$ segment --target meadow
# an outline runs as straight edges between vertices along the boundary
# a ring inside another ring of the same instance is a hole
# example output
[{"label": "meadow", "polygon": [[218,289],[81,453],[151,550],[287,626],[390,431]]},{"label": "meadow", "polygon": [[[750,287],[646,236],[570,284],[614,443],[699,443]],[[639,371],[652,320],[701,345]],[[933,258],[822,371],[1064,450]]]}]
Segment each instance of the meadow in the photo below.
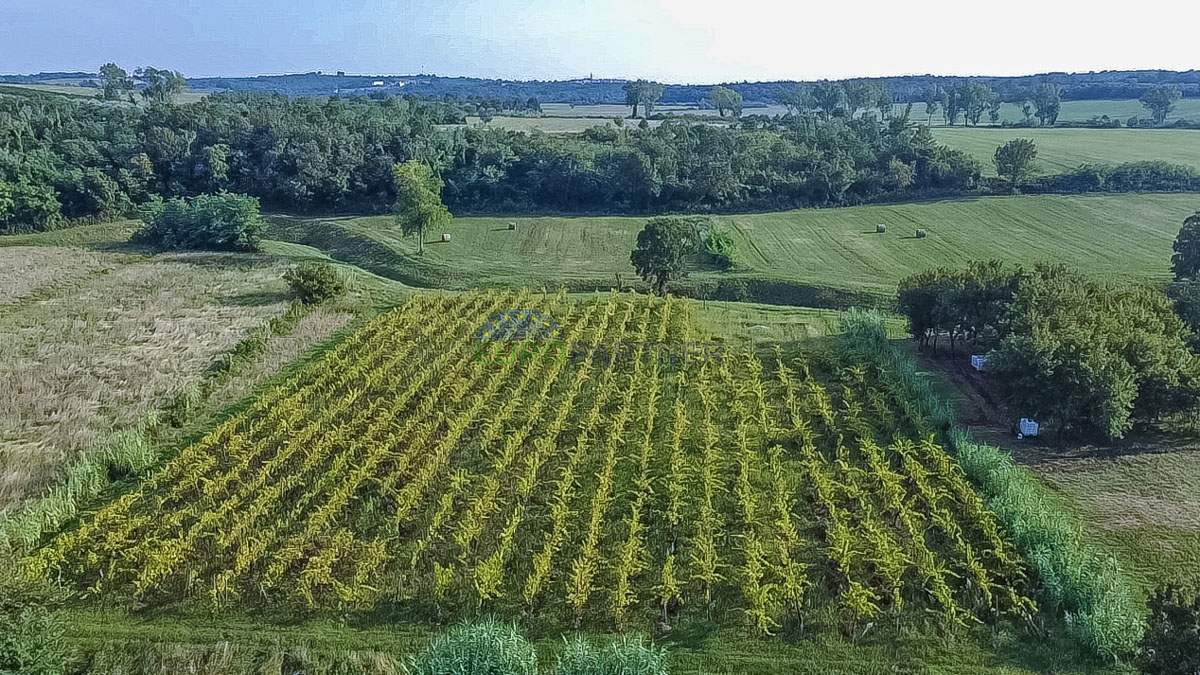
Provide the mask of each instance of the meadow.
[{"label": "meadow", "polygon": [[1200,133],[1194,130],[1148,129],[1056,129],[1026,128],[1020,129],[966,128],[961,127],[938,127],[933,129],[934,137],[940,142],[976,157],[982,163],[986,175],[996,175],[993,159],[996,148],[1011,140],[1020,138],[1033,140],[1038,150],[1037,168],[1041,174],[1063,173],[1085,163],[1102,164],[1157,160],[1186,165],[1200,170]]},{"label": "meadow", "polygon": [[[738,242],[739,261],[733,272],[696,271],[691,281],[764,280],[891,297],[900,279],[916,271],[939,265],[960,265],[972,260],[997,259],[1012,263],[1063,262],[1097,274],[1134,279],[1165,280],[1169,275],[1171,246],[1183,219],[1200,208],[1195,196],[1183,194],[990,197],[939,202],[806,210],[713,217],[718,225],[729,229]],[[418,257],[416,240],[402,235],[389,215],[324,219],[273,218],[276,238],[298,238],[328,250],[331,256],[416,285],[462,288],[480,284],[584,289],[613,287],[619,274],[625,286],[640,284],[629,264],[629,253],[646,218],[601,216],[461,217],[443,229],[452,236],[451,242],[440,242],[440,233],[430,233],[426,254]],[[887,224],[887,234],[875,234],[876,224]],[[917,228],[928,230],[925,240],[914,237]],[[304,233],[317,228],[316,241]],[[507,230],[507,223],[516,221],[516,230]]]}]

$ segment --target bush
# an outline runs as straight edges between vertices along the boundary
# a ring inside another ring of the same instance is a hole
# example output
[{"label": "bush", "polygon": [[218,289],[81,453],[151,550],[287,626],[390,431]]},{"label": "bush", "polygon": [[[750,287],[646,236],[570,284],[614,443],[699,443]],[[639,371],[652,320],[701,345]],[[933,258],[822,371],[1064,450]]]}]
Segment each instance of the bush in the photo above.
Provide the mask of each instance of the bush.
[{"label": "bush", "polygon": [[730,232],[723,230],[711,230],[705,235],[703,243],[705,253],[713,264],[721,270],[727,270],[733,267],[737,258],[737,248],[736,241]]},{"label": "bush", "polygon": [[39,587],[14,581],[10,572],[0,579],[0,673],[19,673],[23,675],[56,674],[64,672],[66,659],[63,638],[63,627],[54,610],[52,597],[49,591]]},{"label": "bush", "polygon": [[305,262],[287,271],[283,277],[288,283],[294,295],[306,304],[317,304],[339,296],[346,292],[346,285],[340,274],[333,266],[326,263],[312,262]]},{"label": "bush", "polygon": [[1142,649],[1139,664],[1143,672],[1158,675],[1193,675],[1200,672],[1200,595],[1189,601],[1178,587],[1166,587],[1158,590],[1148,603],[1149,613],[1149,623],[1141,644]]},{"label": "bush", "polygon": [[189,199],[174,198],[165,202],[156,198],[142,207],[140,216],[145,224],[133,237],[134,242],[146,243],[163,250],[193,250],[254,251],[258,248],[264,224],[260,214],[258,199],[245,195],[222,193],[213,195],[202,195]]},{"label": "bush", "polygon": [[435,638],[433,642],[417,656],[410,658],[408,672],[414,675],[534,675],[537,670],[537,657],[535,649],[520,633],[514,624],[501,622],[493,618],[487,618],[474,622],[466,621]]},{"label": "bush", "polygon": [[553,675],[666,675],[669,671],[667,653],[665,649],[654,645],[641,637],[623,636],[616,641],[603,648],[598,648],[579,637],[567,642],[566,648],[559,658],[553,670]]}]

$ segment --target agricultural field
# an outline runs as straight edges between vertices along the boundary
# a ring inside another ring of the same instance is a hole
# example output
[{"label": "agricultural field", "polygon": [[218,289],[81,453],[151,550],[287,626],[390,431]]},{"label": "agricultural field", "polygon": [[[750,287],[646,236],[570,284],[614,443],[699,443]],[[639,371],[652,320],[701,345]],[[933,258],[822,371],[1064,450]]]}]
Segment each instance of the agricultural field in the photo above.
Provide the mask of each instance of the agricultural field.
[{"label": "agricultural field", "polygon": [[1033,140],[1038,150],[1037,167],[1042,174],[1061,173],[1087,163],[1115,164],[1125,162],[1158,160],[1200,168],[1200,133],[1194,130],[1170,129],[1018,129],[941,127],[933,129],[934,137],[940,142],[976,157],[983,165],[985,175],[995,175],[993,159],[996,148],[1010,140],[1021,138]]},{"label": "agricultural field", "polygon": [[[1044,260],[1065,262],[1089,272],[1128,278],[1167,280],[1172,245],[1181,221],[1200,207],[1195,195],[1177,194],[994,197],[926,203],[806,210],[714,217],[734,234],[742,258],[732,273],[697,272],[692,280],[759,279],[866,293],[891,298],[901,277],[938,265],[962,265],[972,260],[994,259],[1027,264]],[[512,218],[461,217],[445,228],[453,241],[429,243],[423,256],[416,256],[417,241],[403,236],[389,216],[311,220],[276,218],[273,225],[278,238],[299,237],[304,227],[317,228],[333,257],[417,284],[461,289],[476,284],[581,288],[612,288],[619,273],[625,285],[638,283],[629,265],[629,253],[646,219],[638,217],[519,217],[515,232],[506,228]],[[930,232],[926,240],[913,237],[919,227]],[[874,233],[876,223],[889,226],[886,234]]]},{"label": "agricultural field", "polygon": [[[200,381],[218,358],[259,327],[288,310],[287,286],[280,278],[288,262],[262,257],[196,253],[152,256],[107,245],[80,245],[85,239],[107,240],[128,232],[121,223],[3,239],[0,246],[0,372],[6,385],[0,395],[0,514],[38,493],[55,478],[65,463],[97,448],[112,430],[134,427],[149,413]],[[335,308],[322,308],[302,318],[286,340],[271,342],[256,367],[255,376],[266,377],[345,325],[352,316]],[[247,376],[224,384],[226,403],[245,395],[254,378]]]},{"label": "agricultural field", "polygon": [[367,325],[301,373],[203,437],[141,483],[58,537],[26,561],[27,576],[53,578],[97,600],[225,608],[282,607],[346,611],[402,606],[410,619],[485,610],[562,625],[642,629],[697,613],[765,636],[807,620],[854,637],[878,622],[948,627],[1018,618],[1033,612],[1024,565],[952,458],[932,438],[931,429],[881,373],[859,366],[840,368],[810,364],[805,354],[764,353],[698,342],[694,303],[617,293],[580,302],[564,294],[490,291],[457,295],[421,294]]}]

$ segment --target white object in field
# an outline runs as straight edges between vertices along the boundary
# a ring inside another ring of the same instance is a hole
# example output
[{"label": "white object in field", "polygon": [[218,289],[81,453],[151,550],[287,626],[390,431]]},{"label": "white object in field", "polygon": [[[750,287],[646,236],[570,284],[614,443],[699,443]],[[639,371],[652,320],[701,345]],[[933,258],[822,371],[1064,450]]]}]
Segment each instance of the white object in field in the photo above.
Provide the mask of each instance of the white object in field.
[{"label": "white object in field", "polygon": [[875,229],[876,233],[886,233],[887,227],[885,224],[877,224]]},{"label": "white object in field", "polygon": [[451,240],[451,235],[447,233],[443,233],[442,236],[442,242],[450,242]]},{"label": "white object in field", "polygon": [[982,371],[985,369],[986,361],[986,355],[971,355],[971,364],[974,369],[978,371]]},{"label": "white object in field", "polygon": [[928,235],[925,229],[918,229],[916,232],[916,238],[924,238]]},{"label": "white object in field", "polygon": [[509,222],[508,225],[508,230],[515,230],[517,225],[516,222]]},{"label": "white object in field", "polygon": [[1021,418],[1019,421],[1019,431],[1022,436],[1038,436],[1039,432],[1039,424],[1034,420],[1026,418]]}]

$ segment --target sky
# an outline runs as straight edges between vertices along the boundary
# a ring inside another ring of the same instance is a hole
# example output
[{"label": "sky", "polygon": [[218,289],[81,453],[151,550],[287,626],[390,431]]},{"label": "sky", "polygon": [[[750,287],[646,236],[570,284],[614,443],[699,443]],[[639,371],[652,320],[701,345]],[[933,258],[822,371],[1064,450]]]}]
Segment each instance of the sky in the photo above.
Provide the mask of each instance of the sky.
[{"label": "sky", "polygon": [[343,70],[355,74],[427,74],[525,79],[565,79],[583,77],[649,78],[672,83],[702,83],[789,79],[799,80],[909,74],[1017,75],[1056,71],[1157,68],[1183,70],[1200,67],[1193,29],[1200,14],[1194,0],[1166,0],[1135,10],[1133,5],[1062,0],[944,3],[861,0],[823,2],[743,0],[0,0],[0,74],[63,70],[96,71],[103,62],[114,61],[130,70],[145,65],[178,70],[191,77]]}]

